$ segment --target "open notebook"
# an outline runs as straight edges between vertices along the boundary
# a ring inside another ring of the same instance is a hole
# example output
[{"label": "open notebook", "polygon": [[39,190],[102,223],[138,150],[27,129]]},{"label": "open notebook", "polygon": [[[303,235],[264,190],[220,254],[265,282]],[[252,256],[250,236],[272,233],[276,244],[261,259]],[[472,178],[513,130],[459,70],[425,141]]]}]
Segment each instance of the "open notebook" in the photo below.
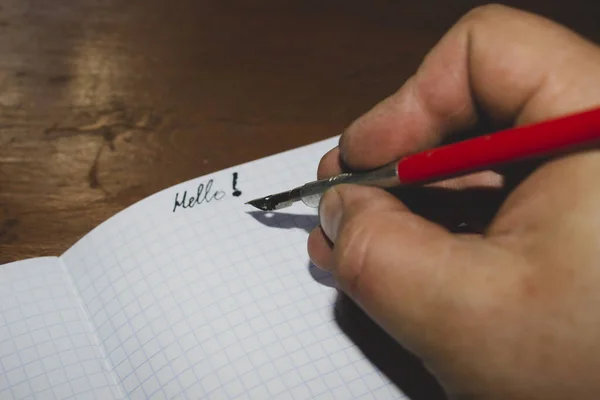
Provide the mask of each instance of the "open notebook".
[{"label": "open notebook", "polygon": [[0,266],[0,399],[87,399],[400,399],[405,395],[368,360],[334,321],[333,302],[338,294],[330,277],[310,265],[306,250],[307,233],[317,224],[316,211],[300,204],[273,214],[259,213],[244,202],[312,180],[319,158],[338,142],[336,138],[331,139],[208,175],[169,188],[137,203],[100,225],[59,257],[36,258]]}]

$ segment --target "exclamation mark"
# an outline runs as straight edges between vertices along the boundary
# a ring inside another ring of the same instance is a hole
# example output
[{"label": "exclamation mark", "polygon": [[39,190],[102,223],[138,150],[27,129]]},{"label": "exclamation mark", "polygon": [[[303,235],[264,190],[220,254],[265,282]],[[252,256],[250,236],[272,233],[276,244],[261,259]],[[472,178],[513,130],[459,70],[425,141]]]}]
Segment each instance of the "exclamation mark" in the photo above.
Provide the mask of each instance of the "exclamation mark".
[{"label": "exclamation mark", "polygon": [[243,193],[237,189],[238,172],[234,172],[233,175],[233,187],[234,193],[233,191],[233,196],[238,197]]}]

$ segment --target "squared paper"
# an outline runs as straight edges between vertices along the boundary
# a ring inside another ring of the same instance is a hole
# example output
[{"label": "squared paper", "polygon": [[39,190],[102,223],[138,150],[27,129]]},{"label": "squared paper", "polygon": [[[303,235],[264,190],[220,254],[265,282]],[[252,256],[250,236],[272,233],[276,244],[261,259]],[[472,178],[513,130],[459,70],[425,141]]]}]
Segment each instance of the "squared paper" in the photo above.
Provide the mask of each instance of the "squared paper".
[{"label": "squared paper", "polygon": [[[0,398],[46,398],[51,391],[59,399],[82,397],[92,399],[121,398],[118,388],[94,338],[94,333],[71,283],[63,269],[58,258],[46,257],[7,264],[0,268],[0,364]],[[83,375],[86,368],[95,371],[94,385]]]},{"label": "squared paper", "polygon": [[[337,399],[360,398],[401,399],[406,397],[368,361],[335,322],[332,305],[337,295],[331,277],[310,264],[306,249],[307,234],[317,225],[316,211],[300,203],[276,213],[261,213],[244,204],[248,200],[288,189],[314,179],[316,166],[324,153],[337,144],[337,137],[318,143],[211,174],[164,190],[122,211],[89,233],[58,259],[43,261],[58,264],[46,269],[63,291],[52,306],[43,301],[56,295],[49,289],[34,300],[18,297],[2,310],[0,329],[15,328],[10,341],[20,340],[19,349],[27,348],[38,326],[51,331],[55,339],[41,347],[44,357],[20,350],[16,353],[30,362],[59,356],[59,362],[88,363],[77,370],[37,364],[39,376],[30,377],[13,350],[1,358],[13,372],[7,385],[9,397],[17,397],[12,391],[31,392],[31,388],[16,386],[26,378],[42,390],[50,390],[56,398],[78,397],[84,387],[89,393],[112,388],[103,398],[201,398],[214,399],[318,398]],[[5,278],[11,288],[5,293],[30,293],[41,265],[19,265],[25,275]],[[39,312],[39,318],[23,322],[23,312],[12,313],[12,308],[28,306],[27,314]],[[79,329],[64,331],[53,325],[59,316]],[[233,173],[242,196],[233,196]],[[198,202],[193,201],[201,184],[204,189]]]}]

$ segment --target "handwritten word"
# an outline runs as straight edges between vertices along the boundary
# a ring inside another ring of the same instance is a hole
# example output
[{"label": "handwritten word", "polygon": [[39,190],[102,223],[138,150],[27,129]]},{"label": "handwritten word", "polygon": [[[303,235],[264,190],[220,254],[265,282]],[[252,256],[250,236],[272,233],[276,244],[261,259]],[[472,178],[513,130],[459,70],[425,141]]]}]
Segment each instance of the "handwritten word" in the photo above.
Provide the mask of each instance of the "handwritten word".
[{"label": "handwritten word", "polygon": [[211,178],[206,184],[200,183],[197,188],[196,195],[191,195],[188,199],[188,192],[184,191],[180,200],[180,194],[176,193],[173,211],[174,213],[179,206],[184,209],[191,208],[197,205],[200,205],[204,203],[209,203],[214,200],[221,200],[225,196],[225,192],[218,190],[212,191],[213,181]]},{"label": "handwritten word", "polygon": [[241,191],[237,189],[238,174],[239,173],[235,172],[233,174],[233,187],[234,193],[233,191],[233,196],[238,197],[243,193]]}]

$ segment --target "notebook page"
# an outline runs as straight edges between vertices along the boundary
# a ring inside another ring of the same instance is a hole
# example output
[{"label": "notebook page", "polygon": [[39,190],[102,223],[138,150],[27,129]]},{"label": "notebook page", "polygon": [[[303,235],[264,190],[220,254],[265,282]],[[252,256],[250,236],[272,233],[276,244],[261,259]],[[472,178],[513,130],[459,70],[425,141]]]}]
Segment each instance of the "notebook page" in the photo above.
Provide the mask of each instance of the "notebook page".
[{"label": "notebook page", "polygon": [[[86,236],[62,257],[83,299],[101,342],[124,392],[129,398],[284,399],[402,399],[404,395],[367,360],[335,323],[332,304],[337,294],[330,278],[310,265],[306,250],[307,233],[317,224],[316,211],[301,204],[274,214],[262,214],[245,205],[246,201],[313,180],[320,157],[338,142],[333,139],[229,169],[181,184],[150,197],[123,211]],[[189,200],[199,192],[202,201]]]},{"label": "notebook page", "polygon": [[54,257],[45,257],[6,264],[0,267],[0,399],[11,399],[40,398],[47,399],[115,399],[122,398],[96,343],[87,318],[58,258]]}]

